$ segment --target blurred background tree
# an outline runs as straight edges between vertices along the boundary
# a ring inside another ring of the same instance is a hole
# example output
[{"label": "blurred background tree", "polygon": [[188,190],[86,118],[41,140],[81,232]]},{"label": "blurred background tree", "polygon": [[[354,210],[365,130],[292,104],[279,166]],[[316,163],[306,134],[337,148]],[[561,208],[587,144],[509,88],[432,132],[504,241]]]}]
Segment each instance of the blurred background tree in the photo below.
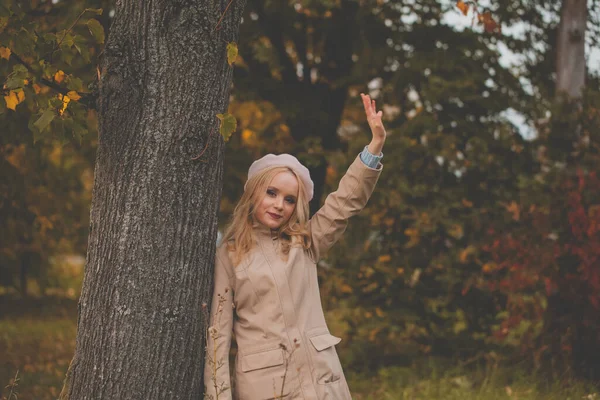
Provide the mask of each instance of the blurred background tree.
[{"label": "blurred background tree", "polygon": [[[98,9],[106,6],[109,2],[93,1],[76,3],[40,1],[24,2],[1,1],[0,6],[0,74],[3,78],[3,99],[0,109],[0,126],[4,127],[0,140],[1,163],[0,186],[0,212],[3,228],[0,233],[0,285],[17,289],[25,295],[31,290],[38,294],[44,293],[47,286],[63,287],[75,297],[80,285],[83,259],[71,255],[85,255],[97,130],[95,113],[90,99],[97,71],[95,67],[104,37],[97,27],[108,24],[108,15],[99,14]],[[74,273],[77,279],[69,280],[64,278]],[[28,282],[34,283],[35,288],[28,287]]]},{"label": "blurred background tree", "polygon": [[[333,333],[343,337],[345,364],[356,370],[408,363],[419,355],[444,355],[462,360],[523,359],[558,376],[563,371],[598,379],[598,323],[600,278],[598,274],[598,135],[600,131],[600,81],[597,66],[589,59],[592,48],[598,50],[598,0],[582,3],[576,0],[467,2],[421,0],[414,2],[339,0],[267,1],[249,0],[242,25],[230,112],[236,116],[239,128],[228,143],[220,222],[224,226],[241,192],[249,163],[268,152],[291,152],[308,165],[316,185],[311,209],[314,213],[370,137],[357,94],[368,91],[383,109],[389,137],[384,150],[384,173],[367,208],[351,222],[346,235],[321,264],[322,294]],[[4,97],[22,88],[25,96],[14,111],[0,104],[0,124],[9,127],[2,135],[2,213],[1,268],[3,285],[21,288],[22,273],[43,280],[52,256],[69,253],[84,254],[91,171],[96,136],[94,111],[77,102],[69,102],[64,115],[81,123],[81,144],[74,128],[57,117],[34,145],[35,126],[50,101],[56,110],[64,103],[54,88],[38,83],[43,90],[37,93],[33,76],[25,74],[13,56],[0,59],[0,71],[7,85],[10,78],[28,79],[18,87],[4,87]],[[81,2],[76,5],[36,1],[21,20],[40,25],[38,32],[54,32],[54,46],[85,8],[103,8],[102,15],[89,15],[108,31],[112,2]],[[60,70],[65,73],[66,88],[94,96],[95,65],[102,48],[82,16],[75,30],[88,44],[89,62],[74,44],[71,65],[59,61],[45,77],[49,80]],[[566,76],[585,82],[564,85],[575,93],[558,94],[562,58],[580,69]],[[10,49],[13,19],[3,21],[0,45]],[[67,87],[73,78],[81,78],[81,85]],[[558,45],[565,36],[569,45]]]}]

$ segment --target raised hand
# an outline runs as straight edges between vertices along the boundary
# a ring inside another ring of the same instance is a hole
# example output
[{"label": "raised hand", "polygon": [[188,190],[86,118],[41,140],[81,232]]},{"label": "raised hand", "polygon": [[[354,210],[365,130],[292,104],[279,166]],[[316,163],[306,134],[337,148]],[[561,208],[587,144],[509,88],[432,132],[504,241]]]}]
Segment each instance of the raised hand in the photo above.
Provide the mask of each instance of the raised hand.
[{"label": "raised hand", "polygon": [[367,95],[361,93],[361,95],[368,123],[371,129],[372,135],[372,141],[369,147],[369,151],[373,154],[379,154],[386,138],[386,132],[382,120],[382,111],[376,111],[376,102]]}]

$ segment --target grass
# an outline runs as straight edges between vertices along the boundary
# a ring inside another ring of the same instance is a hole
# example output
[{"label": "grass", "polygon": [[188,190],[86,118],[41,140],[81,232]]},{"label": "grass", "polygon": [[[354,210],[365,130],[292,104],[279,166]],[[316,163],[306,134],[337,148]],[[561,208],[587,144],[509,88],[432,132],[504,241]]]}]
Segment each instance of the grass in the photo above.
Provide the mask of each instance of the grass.
[{"label": "grass", "polygon": [[509,399],[530,400],[536,399],[551,400],[600,400],[600,389],[591,384],[578,381],[563,382],[555,381],[551,382],[520,367],[490,367],[479,369],[469,369],[448,365],[448,360],[430,359],[417,360],[413,367],[389,367],[378,370],[376,374],[368,377],[350,372],[346,374],[356,400],[376,399],[381,400],[391,399],[414,400],[505,400]]},{"label": "grass", "polygon": [[[421,400],[476,400],[516,399],[523,400],[537,399],[552,400],[600,400],[600,390],[588,383],[574,381],[568,382],[548,381],[521,367],[482,367],[473,369],[457,366],[448,360],[428,358],[415,361],[410,367],[393,366],[381,369],[370,375],[358,373],[345,369],[345,373],[355,400],[385,399]],[[61,299],[42,299],[14,300],[0,297],[0,400],[8,397],[10,389],[5,387],[10,384],[18,371],[18,399],[48,400],[57,398],[74,351],[76,330],[76,301]]]},{"label": "grass", "polygon": [[10,389],[6,388],[18,371],[18,399],[35,400],[56,399],[62,387],[63,380],[74,351],[76,330],[76,301],[58,298],[35,299],[19,299],[2,296],[0,300],[0,398],[8,397]]}]

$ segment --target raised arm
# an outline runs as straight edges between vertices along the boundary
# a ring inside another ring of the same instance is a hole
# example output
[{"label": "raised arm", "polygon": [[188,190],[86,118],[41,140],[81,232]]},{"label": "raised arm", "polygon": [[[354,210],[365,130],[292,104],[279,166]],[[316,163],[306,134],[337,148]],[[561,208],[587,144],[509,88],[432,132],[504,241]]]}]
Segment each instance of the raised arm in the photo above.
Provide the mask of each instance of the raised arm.
[{"label": "raised arm", "polygon": [[219,255],[220,249],[217,249],[215,264],[215,274],[213,295],[210,314],[204,370],[205,399],[232,400],[229,361],[229,354],[232,338],[233,316],[233,293],[231,279],[228,270],[229,264],[223,264],[227,255],[223,253]]},{"label": "raised arm", "polygon": [[311,250],[317,262],[337,241],[346,229],[350,217],[359,213],[365,206],[373,191],[382,170],[381,163],[378,170],[366,166],[358,155],[340,181],[338,189],[328,195],[323,206],[315,214],[308,223],[308,227],[311,237]]},{"label": "raised arm", "polygon": [[366,117],[372,133],[372,141],[352,163],[338,185],[338,189],[327,197],[325,203],[309,221],[308,226],[311,237],[311,251],[316,262],[320,259],[329,248],[338,240],[345,230],[350,217],[360,212],[366,204],[372,193],[383,168],[379,160],[383,156],[381,152],[386,138],[386,132],[382,122],[382,111],[377,112],[375,102],[367,95],[361,94]]}]

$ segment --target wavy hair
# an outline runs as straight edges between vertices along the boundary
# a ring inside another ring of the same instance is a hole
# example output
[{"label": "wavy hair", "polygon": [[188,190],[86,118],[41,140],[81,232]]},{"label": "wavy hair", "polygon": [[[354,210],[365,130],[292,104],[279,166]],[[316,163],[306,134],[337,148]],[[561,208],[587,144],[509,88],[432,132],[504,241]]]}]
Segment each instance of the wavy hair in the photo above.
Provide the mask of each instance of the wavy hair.
[{"label": "wavy hair", "polygon": [[299,184],[299,193],[294,210],[287,222],[279,228],[278,234],[284,259],[286,261],[291,247],[302,247],[307,250],[311,244],[309,232],[306,227],[309,217],[309,205],[306,192],[299,176],[293,169],[285,166],[276,166],[266,168],[260,171],[247,182],[246,188],[234,210],[230,221],[225,230],[223,241],[227,246],[227,250],[234,253],[231,261],[234,266],[238,266],[253,247],[254,243],[253,226],[259,223],[255,216],[255,205],[260,203],[266,194],[267,188],[275,176],[281,172],[291,172],[296,178]]}]

